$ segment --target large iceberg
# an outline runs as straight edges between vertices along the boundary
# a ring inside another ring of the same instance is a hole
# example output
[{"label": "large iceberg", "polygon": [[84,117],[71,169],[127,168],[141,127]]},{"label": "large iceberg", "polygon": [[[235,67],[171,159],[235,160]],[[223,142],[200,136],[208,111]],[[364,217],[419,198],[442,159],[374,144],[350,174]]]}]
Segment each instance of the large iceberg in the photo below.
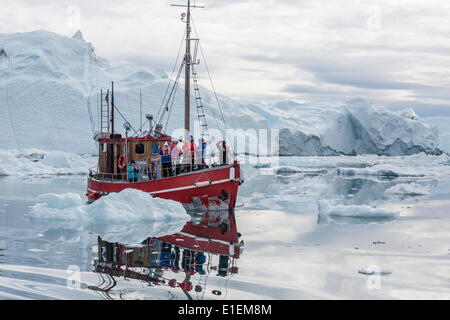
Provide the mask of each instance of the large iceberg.
[{"label": "large iceberg", "polygon": [[270,124],[280,129],[280,154],[288,156],[299,155],[353,155],[360,154],[397,155],[409,155],[424,152],[430,154],[441,154],[442,152],[439,146],[439,133],[437,127],[426,123],[417,117],[413,110],[405,110],[398,112],[393,112],[372,104],[362,99],[354,99],[343,103],[325,104],[311,103],[293,100],[281,101],[268,106],[253,104],[246,105],[248,108],[265,116]]},{"label": "large iceberg", "polygon": [[439,145],[442,150],[450,154],[450,117],[447,117],[443,116],[441,117],[430,117],[423,119],[429,124],[437,126],[439,130]]},{"label": "large iceberg", "polygon": [[[142,92],[142,103],[144,116],[151,113],[157,115],[170,80],[165,72],[124,63],[112,63],[96,55],[93,45],[84,40],[82,35],[79,31],[72,38],[41,30],[31,32],[11,34],[0,34],[0,122],[2,126],[2,135],[0,135],[0,150],[25,150],[33,148],[44,150],[55,150],[81,154],[97,154],[97,147],[93,137],[99,129],[99,88],[110,88],[111,81],[115,81],[115,104],[137,132],[140,126],[140,92]],[[236,101],[221,95],[217,96],[221,106],[221,111],[211,90],[201,90],[209,127],[220,129],[222,135],[226,128],[266,128],[266,122],[263,117],[246,109]],[[184,110],[184,94],[179,86],[174,102],[168,127],[166,131],[170,134],[179,128],[183,128]],[[118,114],[116,118],[118,132],[123,131],[122,124],[126,121]],[[191,115],[192,122],[198,119],[197,114],[193,108]],[[203,74],[202,83],[207,84],[207,78]],[[228,126],[223,125],[222,113]],[[195,96],[190,104],[195,105]]]},{"label": "large iceberg", "polygon": [[[116,105],[136,131],[140,126],[140,94],[141,90],[144,114],[150,113],[157,114],[170,80],[167,74],[156,69],[151,70],[130,64],[111,63],[96,55],[93,45],[85,41],[80,31],[72,38],[45,31],[12,34],[0,34],[0,121],[2,128],[0,139],[0,149],[21,151],[33,148],[82,154],[97,154],[97,147],[93,137],[99,129],[99,88],[109,88],[111,80],[116,82]],[[406,155],[422,152],[433,154],[440,154],[437,128],[420,120],[412,110],[394,113],[360,99],[352,100],[344,103],[322,104],[290,100],[270,104],[244,103],[219,95],[220,110],[211,91],[201,90],[209,127],[219,129],[222,135],[225,128],[246,130],[250,144],[256,143],[258,129],[279,128],[279,155],[344,155],[363,154]],[[167,132],[172,135],[176,129],[183,127],[183,112],[184,96],[180,89],[176,95]],[[117,129],[122,130],[123,119],[117,115]],[[194,110],[191,114],[194,123],[198,116]],[[264,141],[260,141],[259,150],[264,150]],[[223,117],[228,126],[223,125]],[[237,152],[247,152],[238,148]],[[192,105],[196,104],[193,96]]]}]

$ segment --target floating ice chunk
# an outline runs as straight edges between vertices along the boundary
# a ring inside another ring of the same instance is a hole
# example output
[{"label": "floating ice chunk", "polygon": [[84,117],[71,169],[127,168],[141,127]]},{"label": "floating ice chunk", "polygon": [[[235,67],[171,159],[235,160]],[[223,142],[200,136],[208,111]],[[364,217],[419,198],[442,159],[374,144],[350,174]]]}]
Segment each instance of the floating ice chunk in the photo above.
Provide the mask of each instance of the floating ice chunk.
[{"label": "floating ice chunk", "polygon": [[111,193],[107,196],[103,197],[91,204],[86,204],[79,195],[71,193],[67,193],[59,195],[51,194],[40,195],[38,198],[41,202],[32,206],[28,216],[33,218],[59,220],[67,220],[87,223],[96,222],[113,222],[153,221],[178,222],[179,230],[190,217],[185,211],[181,204],[173,201],[153,197],[142,191],[134,189],[126,189],[119,193]]},{"label": "floating ice chunk", "polygon": [[367,267],[369,268],[366,268],[358,270],[358,273],[366,275],[389,275],[393,273],[393,271],[389,269],[384,269],[372,267]]},{"label": "floating ice chunk", "polygon": [[9,176],[14,176],[37,175],[42,176],[61,175],[86,174],[87,169],[95,165],[97,161],[97,157],[76,155],[59,151],[50,151],[46,152],[34,149],[31,149],[20,152],[12,150],[8,151],[0,150],[0,175]]},{"label": "floating ice chunk", "polygon": [[27,251],[37,253],[48,252],[47,250],[36,248],[30,248],[32,249],[28,249]]},{"label": "floating ice chunk", "polygon": [[42,194],[38,196],[38,200],[45,203],[48,208],[61,209],[79,206],[83,205],[87,202],[83,200],[79,194],[73,193],[56,194],[52,193]]},{"label": "floating ice chunk", "polygon": [[430,193],[427,188],[420,185],[420,184],[416,183],[412,182],[414,183],[409,183],[397,184],[386,190],[386,193],[390,194],[399,195],[407,195],[414,196],[425,195],[429,195]]},{"label": "floating ice chunk", "polygon": [[337,170],[338,174],[340,174],[352,176],[356,175],[367,176],[392,177],[420,177],[425,176],[425,173],[420,171],[416,168],[402,168],[385,164],[381,164],[366,168],[338,168]]},{"label": "floating ice chunk", "polygon": [[58,168],[71,168],[72,166],[70,162],[66,153],[61,151],[54,151],[44,155],[42,160],[41,161],[43,164],[51,167]]},{"label": "floating ice chunk", "polygon": [[323,169],[316,169],[304,168],[293,166],[284,166],[275,169],[275,174],[280,175],[301,174],[322,174],[327,173],[327,170]]},{"label": "floating ice chunk", "polygon": [[368,218],[393,218],[398,216],[400,212],[392,211],[382,208],[378,208],[365,205],[348,205],[350,206],[343,205],[338,205],[332,206],[328,201],[324,200],[319,200],[318,205],[319,213],[323,215],[332,216],[345,217]]}]

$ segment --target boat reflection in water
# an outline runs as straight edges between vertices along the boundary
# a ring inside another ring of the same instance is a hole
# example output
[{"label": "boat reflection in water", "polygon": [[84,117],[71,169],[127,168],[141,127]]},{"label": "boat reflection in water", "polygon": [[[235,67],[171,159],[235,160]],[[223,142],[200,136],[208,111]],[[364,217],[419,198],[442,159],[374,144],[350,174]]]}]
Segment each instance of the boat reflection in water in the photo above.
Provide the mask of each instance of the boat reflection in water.
[{"label": "boat reflection in water", "polygon": [[[236,262],[243,250],[244,243],[240,238],[237,228],[234,210],[224,211],[210,211],[199,213],[190,213],[192,218],[185,225],[181,231],[175,234],[159,237],[148,237],[139,245],[127,245],[115,242],[104,241],[98,236],[98,258],[94,260],[94,271],[100,275],[101,281],[100,285],[88,287],[91,289],[103,293],[105,298],[113,299],[113,297],[124,298],[120,292],[114,292],[119,280],[135,280],[145,282],[150,287],[166,289],[169,298],[177,298],[176,292],[183,292],[188,299],[196,298],[200,299],[217,296],[226,297],[218,287],[211,288],[206,284],[216,277],[226,278],[238,273]],[[154,291],[151,296],[155,296]]]}]

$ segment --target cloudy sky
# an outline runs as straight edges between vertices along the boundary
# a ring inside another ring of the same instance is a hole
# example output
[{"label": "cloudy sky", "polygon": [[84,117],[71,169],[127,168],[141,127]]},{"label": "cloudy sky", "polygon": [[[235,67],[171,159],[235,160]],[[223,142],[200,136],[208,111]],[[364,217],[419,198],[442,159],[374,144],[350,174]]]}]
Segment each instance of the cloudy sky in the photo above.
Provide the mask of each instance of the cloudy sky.
[{"label": "cloudy sky", "polygon": [[[450,115],[450,2],[442,0],[374,0],[370,1],[348,0],[333,1],[315,0],[196,0],[197,5],[206,5],[205,9],[193,10],[194,20],[218,91],[232,97],[249,100],[270,101],[290,98],[312,101],[344,101],[358,96],[393,109],[414,107],[420,115]],[[183,8],[171,7],[171,3],[182,3],[186,0],[2,0],[0,15],[0,33],[12,33],[44,29],[70,36],[80,27],[86,40],[92,42],[98,55],[113,61],[127,61],[169,71],[173,65],[184,29],[180,16]]]}]

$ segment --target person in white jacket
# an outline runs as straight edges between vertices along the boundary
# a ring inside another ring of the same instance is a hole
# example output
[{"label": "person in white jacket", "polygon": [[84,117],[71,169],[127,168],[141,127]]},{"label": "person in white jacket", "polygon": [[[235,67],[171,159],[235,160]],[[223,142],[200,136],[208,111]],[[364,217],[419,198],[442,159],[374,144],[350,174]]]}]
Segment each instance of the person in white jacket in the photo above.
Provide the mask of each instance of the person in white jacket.
[{"label": "person in white jacket", "polygon": [[220,165],[226,165],[230,163],[230,158],[231,148],[225,143],[227,142],[223,140],[218,142],[217,141],[216,145],[219,150],[219,161]]}]

